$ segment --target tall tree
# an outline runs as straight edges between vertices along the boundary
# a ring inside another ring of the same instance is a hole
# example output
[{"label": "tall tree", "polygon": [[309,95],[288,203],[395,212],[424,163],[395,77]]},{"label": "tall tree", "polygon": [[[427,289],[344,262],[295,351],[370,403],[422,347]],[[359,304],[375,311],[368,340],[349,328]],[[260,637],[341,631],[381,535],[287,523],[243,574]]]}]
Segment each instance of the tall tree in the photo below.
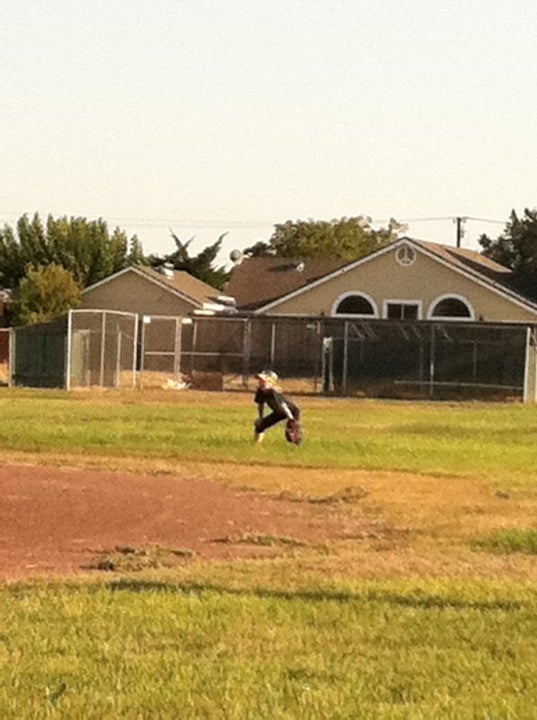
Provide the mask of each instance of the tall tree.
[{"label": "tall tree", "polygon": [[144,265],[148,264],[148,259],[144,256],[142,244],[135,234],[129,241],[129,248],[127,258],[127,262],[129,266],[140,265]]},{"label": "tall tree", "polygon": [[102,219],[92,221],[79,217],[61,217],[56,219],[49,215],[44,226],[37,212],[31,220],[25,214],[18,220],[16,233],[7,225],[0,232],[0,286],[16,289],[26,274],[27,268],[31,266],[36,267],[54,263],[70,271],[81,287],[86,287],[134,263],[143,262],[143,252],[136,237],[130,240],[132,250],[135,245],[135,254],[129,253],[129,241],[124,231],[116,228],[110,236],[106,222]]},{"label": "tall tree", "polygon": [[387,244],[397,238],[406,228],[392,219],[386,228],[375,230],[371,227],[371,218],[363,216],[337,219],[329,221],[303,220],[291,221],[276,225],[268,244],[258,242],[253,247],[245,249],[245,254],[252,256],[268,254],[289,258],[334,257],[349,261],[365,255]]},{"label": "tall tree", "polygon": [[517,213],[513,210],[502,234],[495,240],[483,234],[478,241],[483,249],[482,253],[486,256],[507,267],[511,268],[520,279],[528,284],[537,284],[537,209],[525,209],[522,217],[518,217]]},{"label": "tall tree", "polygon": [[167,263],[175,269],[187,272],[217,289],[222,289],[229,276],[229,272],[223,267],[214,267],[214,263],[221,248],[222,242],[227,233],[221,234],[216,242],[203,250],[196,256],[191,257],[189,253],[189,247],[195,237],[193,237],[184,243],[172,230],[171,234],[176,246],[175,251],[165,256],[151,255],[149,259],[151,266],[155,267]]},{"label": "tall tree", "polygon": [[54,263],[29,268],[26,275],[15,294],[12,309],[16,324],[30,324],[49,321],[71,308],[75,307],[80,303],[81,289],[70,271]]}]

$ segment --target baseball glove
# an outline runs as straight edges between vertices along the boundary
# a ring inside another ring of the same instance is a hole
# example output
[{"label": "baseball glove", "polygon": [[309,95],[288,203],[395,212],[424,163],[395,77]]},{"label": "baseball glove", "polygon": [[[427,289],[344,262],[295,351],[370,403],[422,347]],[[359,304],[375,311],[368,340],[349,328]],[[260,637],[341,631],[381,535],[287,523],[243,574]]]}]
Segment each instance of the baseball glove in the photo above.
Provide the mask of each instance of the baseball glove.
[{"label": "baseball glove", "polygon": [[300,445],[303,439],[303,430],[300,422],[294,418],[287,419],[285,430],[285,437],[287,441],[298,446]]}]

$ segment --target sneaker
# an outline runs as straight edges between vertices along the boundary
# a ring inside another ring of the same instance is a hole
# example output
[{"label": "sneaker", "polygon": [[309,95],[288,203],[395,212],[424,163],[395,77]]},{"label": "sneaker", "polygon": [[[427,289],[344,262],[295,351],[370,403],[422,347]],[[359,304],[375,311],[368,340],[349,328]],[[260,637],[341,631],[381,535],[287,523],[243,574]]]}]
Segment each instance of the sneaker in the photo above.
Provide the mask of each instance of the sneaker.
[{"label": "sneaker", "polygon": [[262,442],[264,437],[264,433],[261,433],[255,432],[254,438],[254,442],[257,444]]}]

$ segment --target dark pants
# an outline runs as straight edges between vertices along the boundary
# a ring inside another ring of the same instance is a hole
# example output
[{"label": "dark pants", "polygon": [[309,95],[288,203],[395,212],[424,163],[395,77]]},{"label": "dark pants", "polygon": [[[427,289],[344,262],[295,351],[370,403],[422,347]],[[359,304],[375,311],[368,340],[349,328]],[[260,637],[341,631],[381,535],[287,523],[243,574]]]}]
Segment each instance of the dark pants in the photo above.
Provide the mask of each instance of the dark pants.
[{"label": "dark pants", "polygon": [[[257,432],[261,433],[281,421],[288,419],[288,415],[282,410],[275,410],[256,423],[256,428]],[[295,420],[300,420],[300,410],[297,405],[291,402],[288,402],[288,406]]]}]

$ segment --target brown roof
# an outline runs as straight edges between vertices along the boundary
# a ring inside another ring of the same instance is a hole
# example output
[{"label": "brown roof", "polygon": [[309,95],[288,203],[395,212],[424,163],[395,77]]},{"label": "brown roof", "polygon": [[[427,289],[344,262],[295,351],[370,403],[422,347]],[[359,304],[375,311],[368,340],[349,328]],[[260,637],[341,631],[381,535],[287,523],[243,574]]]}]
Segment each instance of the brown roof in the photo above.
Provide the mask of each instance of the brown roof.
[{"label": "brown roof", "polygon": [[[377,255],[390,249],[390,244],[383,248],[351,262],[336,259],[316,258],[306,259],[302,273],[297,268],[298,262],[274,257],[245,258],[242,263],[234,268],[225,290],[226,294],[234,296],[239,310],[255,310],[303,289],[315,281],[324,280],[329,281],[332,273],[344,267],[350,269],[356,264],[366,262]],[[406,240],[461,271],[472,274],[475,278],[501,288],[505,292],[531,304],[533,299],[528,289],[521,286],[516,275],[512,270],[501,265],[476,251],[458,247],[447,246],[405,237],[394,241],[391,246]]]},{"label": "brown roof", "polygon": [[144,266],[137,266],[136,269],[146,274],[154,280],[164,285],[170,285],[177,291],[188,298],[201,305],[205,302],[215,302],[218,295],[220,294],[218,290],[185,271],[174,270],[173,274],[169,275],[162,273],[155,269]]},{"label": "brown roof", "polygon": [[523,276],[475,251],[464,248],[445,246],[423,241],[412,241],[430,251],[462,270],[478,275],[481,279],[489,282],[510,294],[514,294],[523,300],[531,304],[535,304],[537,297],[537,290],[534,283]]},{"label": "brown roof", "polygon": [[235,298],[238,310],[253,310],[292,292],[297,290],[345,265],[346,261],[334,258],[309,258],[304,261],[269,256],[246,258],[238,265],[233,268],[230,279],[225,288],[225,293]]},{"label": "brown roof", "polygon": [[491,280],[504,284],[509,284],[513,277],[513,271],[505,266],[499,264],[476,251],[459,247],[441,245],[436,243],[423,241],[414,240],[415,243],[421,246],[450,263],[455,265],[462,269],[473,271],[485,276]]}]

